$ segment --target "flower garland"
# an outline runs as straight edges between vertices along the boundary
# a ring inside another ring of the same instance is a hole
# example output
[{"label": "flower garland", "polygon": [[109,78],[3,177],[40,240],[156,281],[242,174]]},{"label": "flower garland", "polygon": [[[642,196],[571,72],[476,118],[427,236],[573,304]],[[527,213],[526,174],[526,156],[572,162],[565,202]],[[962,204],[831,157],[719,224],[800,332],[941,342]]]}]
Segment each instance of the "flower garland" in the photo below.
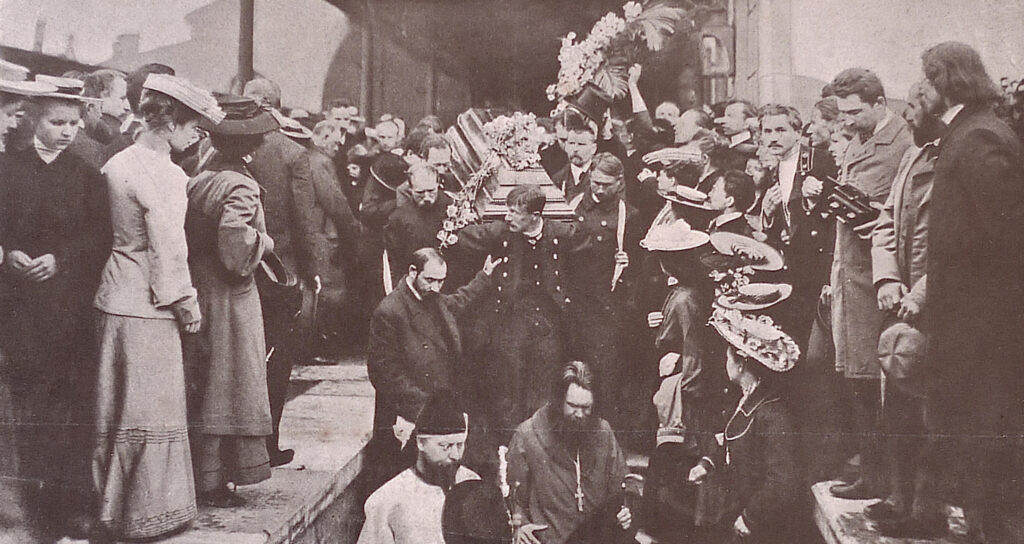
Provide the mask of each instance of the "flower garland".
[{"label": "flower garland", "polygon": [[520,171],[540,166],[540,156],[538,152],[540,142],[537,136],[538,129],[535,115],[516,112],[511,116],[500,116],[486,123],[483,128],[483,132],[491,148],[509,163],[513,170]]},{"label": "flower garland", "polygon": [[739,289],[744,286],[750,284],[750,278],[755,272],[751,266],[743,266],[741,267],[724,270],[713,270],[709,273],[709,277],[716,283],[716,298],[723,295],[728,296],[734,296],[739,294]]},{"label": "flower garland", "polygon": [[477,195],[483,183],[491,177],[502,164],[497,152],[492,152],[485,160],[482,166],[470,178],[461,191],[455,195],[453,203],[446,208],[446,218],[442,224],[442,229],[438,232],[436,237],[439,241],[441,250],[456,244],[458,240],[457,231],[479,219],[479,215],[474,207]]},{"label": "flower garland", "polygon": [[586,38],[577,42],[577,35],[571,32],[562,39],[558,58],[560,66],[557,81],[546,88],[547,98],[553,102],[560,102],[581,92],[587,83],[593,82],[614,98],[622,97],[627,89],[626,83],[627,67],[637,61],[637,45],[642,40],[647,50],[658,51],[663,47],[666,36],[672,34],[676,25],[685,13],[684,9],[662,5],[657,5],[644,8],[639,2],[631,1],[624,4],[622,17],[613,12],[608,13],[594,24]]}]

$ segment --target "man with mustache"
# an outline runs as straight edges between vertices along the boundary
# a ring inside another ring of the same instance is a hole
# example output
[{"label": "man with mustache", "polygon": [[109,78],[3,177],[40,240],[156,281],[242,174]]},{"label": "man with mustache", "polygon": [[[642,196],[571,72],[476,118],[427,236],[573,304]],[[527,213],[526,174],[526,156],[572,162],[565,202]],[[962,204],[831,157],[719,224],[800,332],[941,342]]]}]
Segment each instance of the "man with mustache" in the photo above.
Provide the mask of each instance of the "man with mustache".
[{"label": "man with mustache", "polygon": [[[872,275],[870,234],[874,221],[855,228],[848,223],[836,222],[836,240],[830,279],[832,302],[832,335],[836,351],[835,365],[853,399],[854,424],[860,438],[861,468],[859,478],[851,484],[837,484],[830,489],[836,497],[849,499],[867,499],[884,495],[884,459],[880,450],[878,413],[881,407],[881,371],[877,350],[884,314],[879,308]],[[831,85],[836,96],[840,122],[854,134],[841,166],[841,181],[861,191],[875,204],[885,204],[903,155],[914,142],[907,123],[888,108],[882,83],[873,72],[860,68],[850,68],[837,75]]]},{"label": "man with mustache", "polygon": [[[622,541],[619,537],[632,526],[632,515],[628,507],[622,506],[621,485],[626,473],[625,458],[608,423],[593,415],[595,386],[591,372],[584,362],[574,361],[565,366],[552,392],[551,401],[518,427],[509,447],[508,460],[508,480],[511,487],[512,515],[516,544],[564,544],[582,524],[587,523],[605,529],[594,536],[594,542],[610,543]],[[595,515],[604,519],[592,520]]]},{"label": "man with mustache", "polygon": [[435,544],[443,542],[442,520],[446,494],[455,484],[470,480],[480,480],[479,476],[471,470],[461,465],[468,429],[468,417],[459,408],[455,397],[448,391],[439,391],[430,397],[419,412],[415,440],[418,450],[415,463],[382,486],[366,500],[364,507],[366,518],[357,544]]},{"label": "man with mustache", "polygon": [[565,124],[566,138],[563,144],[564,150],[568,158],[568,164],[560,170],[551,176],[552,180],[563,192],[566,201],[571,202],[588,187],[592,161],[597,151],[598,143],[598,128],[596,124],[580,115],[572,114],[566,115]]}]

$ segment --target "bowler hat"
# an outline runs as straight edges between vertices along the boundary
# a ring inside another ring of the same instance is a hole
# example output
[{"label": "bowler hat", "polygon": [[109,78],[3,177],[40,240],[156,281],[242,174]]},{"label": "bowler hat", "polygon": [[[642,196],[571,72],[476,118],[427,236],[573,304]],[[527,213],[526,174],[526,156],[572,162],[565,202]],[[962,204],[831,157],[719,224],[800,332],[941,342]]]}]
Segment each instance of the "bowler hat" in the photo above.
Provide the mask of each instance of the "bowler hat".
[{"label": "bowler hat", "polygon": [[225,135],[258,135],[276,130],[281,127],[278,122],[270,112],[262,109],[254,99],[250,97],[223,94],[217,96],[217,104],[224,113],[224,118],[217,124],[205,118],[202,122],[203,127],[213,133]]}]

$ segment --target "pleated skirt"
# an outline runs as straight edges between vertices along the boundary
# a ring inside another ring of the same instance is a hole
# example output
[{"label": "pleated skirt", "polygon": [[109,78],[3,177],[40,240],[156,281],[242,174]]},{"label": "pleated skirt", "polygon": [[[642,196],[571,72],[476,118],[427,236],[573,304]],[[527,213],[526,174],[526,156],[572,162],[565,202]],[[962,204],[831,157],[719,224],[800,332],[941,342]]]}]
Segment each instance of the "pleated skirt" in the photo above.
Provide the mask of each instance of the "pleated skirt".
[{"label": "pleated skirt", "polygon": [[97,432],[93,458],[93,475],[100,498],[100,521],[124,539],[144,539],[164,535],[181,529],[196,517],[195,489],[187,426],[186,399],[181,340],[177,322],[169,319],[150,319],[99,313],[98,324],[100,345],[97,394]]}]

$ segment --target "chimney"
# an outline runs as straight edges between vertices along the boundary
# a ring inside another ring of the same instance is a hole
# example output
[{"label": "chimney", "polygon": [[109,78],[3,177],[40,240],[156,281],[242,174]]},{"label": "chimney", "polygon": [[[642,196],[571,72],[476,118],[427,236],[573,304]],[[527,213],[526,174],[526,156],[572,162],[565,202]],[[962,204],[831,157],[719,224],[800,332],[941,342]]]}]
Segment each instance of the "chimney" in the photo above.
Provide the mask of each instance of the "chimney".
[{"label": "chimney", "polygon": [[136,33],[119,34],[116,38],[113,45],[113,59],[134,59],[139,54],[140,40],[140,35]]},{"label": "chimney", "polygon": [[62,55],[66,59],[74,61],[77,60],[74,43],[75,39],[75,35],[71,32],[67,37],[64,51]]},{"label": "chimney", "polygon": [[42,52],[45,37],[45,33],[47,21],[45,18],[40,18],[36,21],[33,47],[33,51],[38,52]]}]

